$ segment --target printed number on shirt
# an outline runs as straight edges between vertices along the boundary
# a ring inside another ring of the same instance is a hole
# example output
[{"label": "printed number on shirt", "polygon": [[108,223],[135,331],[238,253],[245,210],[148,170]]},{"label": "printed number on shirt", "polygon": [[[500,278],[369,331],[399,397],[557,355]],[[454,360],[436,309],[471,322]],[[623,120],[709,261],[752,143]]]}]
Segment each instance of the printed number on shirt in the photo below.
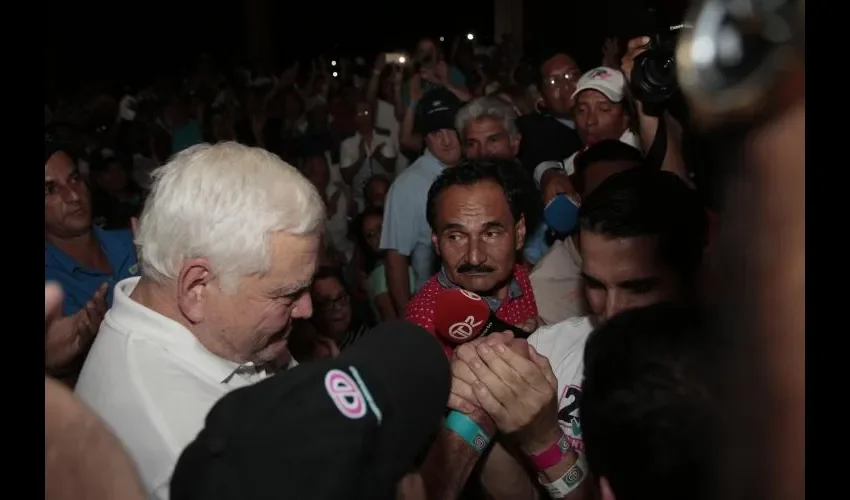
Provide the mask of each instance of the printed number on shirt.
[{"label": "printed number on shirt", "polygon": [[573,385],[568,386],[562,399],[562,407],[558,413],[559,420],[564,424],[565,433],[575,451],[583,452],[583,444],[579,413],[582,392],[581,387]]}]

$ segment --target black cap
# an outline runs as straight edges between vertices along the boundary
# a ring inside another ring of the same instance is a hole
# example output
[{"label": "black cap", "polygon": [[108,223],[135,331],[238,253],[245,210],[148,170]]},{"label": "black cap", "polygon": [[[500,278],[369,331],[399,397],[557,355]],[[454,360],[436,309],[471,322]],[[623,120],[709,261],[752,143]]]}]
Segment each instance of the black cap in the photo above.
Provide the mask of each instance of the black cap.
[{"label": "black cap", "polygon": [[416,112],[416,127],[418,131],[425,135],[443,129],[448,129],[455,130],[455,117],[462,104],[460,100],[450,91],[442,87],[429,91],[422,97],[417,105]]},{"label": "black cap", "polygon": [[382,325],[367,333],[337,358],[309,362],[250,386],[233,391],[220,400],[207,415],[205,427],[179,458],[171,482],[170,499],[175,500],[257,500],[287,498],[319,500],[353,499],[378,500],[394,498],[398,481],[411,470],[424,453],[438,429],[447,403],[450,387],[450,371],[447,359],[436,339],[423,329],[410,323],[399,321]]}]

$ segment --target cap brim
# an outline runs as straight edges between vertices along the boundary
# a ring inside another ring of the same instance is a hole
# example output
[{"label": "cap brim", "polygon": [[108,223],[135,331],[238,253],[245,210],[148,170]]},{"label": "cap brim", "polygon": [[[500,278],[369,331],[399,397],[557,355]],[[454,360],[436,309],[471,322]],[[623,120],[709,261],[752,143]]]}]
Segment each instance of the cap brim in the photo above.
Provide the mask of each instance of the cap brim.
[{"label": "cap brim", "polygon": [[613,102],[618,103],[622,101],[624,97],[624,93],[618,93],[610,88],[603,85],[599,85],[592,83],[590,83],[579,88],[573,93],[572,98],[575,99],[577,95],[584,91],[589,90],[595,90],[603,94],[608,99]]}]

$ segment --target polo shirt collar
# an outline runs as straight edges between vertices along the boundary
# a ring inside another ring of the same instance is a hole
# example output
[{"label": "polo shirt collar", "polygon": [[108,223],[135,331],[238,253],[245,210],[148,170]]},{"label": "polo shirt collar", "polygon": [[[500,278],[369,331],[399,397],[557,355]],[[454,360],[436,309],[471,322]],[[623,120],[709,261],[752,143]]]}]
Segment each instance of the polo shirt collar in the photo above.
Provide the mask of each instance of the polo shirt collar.
[{"label": "polo shirt collar", "polygon": [[[522,289],[513,272],[512,273],[511,281],[508,286],[508,291],[507,298],[510,300],[515,300],[522,296]],[[460,288],[450,280],[448,275],[445,270],[444,266],[442,266],[437,276],[437,280],[441,287],[445,289],[456,289]],[[504,301],[494,297],[486,296],[482,296],[487,303],[491,311],[497,311]]]},{"label": "polo shirt collar", "polygon": [[[115,273],[122,269],[127,260],[135,255],[135,248],[131,246],[112,244],[117,241],[106,232],[97,226],[92,225],[92,230],[111,267]],[[81,264],[54,245],[45,239],[46,264],[62,269],[70,274],[79,271],[85,271],[100,274],[102,273],[84,268]]]},{"label": "polo shirt collar", "polygon": [[446,167],[427,147],[422,156],[422,164],[425,170],[437,176],[439,176]]},{"label": "polo shirt collar", "polygon": [[253,381],[248,378],[252,375],[265,375],[264,371],[250,362],[240,364],[220,357],[207,350],[189,330],[177,322],[136,302],[129,297],[141,278],[133,277],[120,281],[115,288],[113,305],[104,321],[123,324],[117,330],[131,330],[136,334],[164,348],[171,355],[175,356],[220,383],[240,387]]}]

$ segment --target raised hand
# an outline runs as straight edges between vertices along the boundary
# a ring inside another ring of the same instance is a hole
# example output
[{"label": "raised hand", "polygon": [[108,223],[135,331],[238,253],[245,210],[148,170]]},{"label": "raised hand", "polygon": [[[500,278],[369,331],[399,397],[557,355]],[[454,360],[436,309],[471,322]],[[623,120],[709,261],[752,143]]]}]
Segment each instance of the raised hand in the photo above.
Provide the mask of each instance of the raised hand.
[{"label": "raised hand", "polygon": [[[64,316],[59,308],[51,314],[46,313],[46,367],[50,370],[60,369],[70,363],[91,343],[99,328],[107,309],[105,297],[109,286],[104,282],[85,306],[72,316]],[[48,293],[46,288],[46,307]],[[52,300],[56,300],[54,295]]]}]

